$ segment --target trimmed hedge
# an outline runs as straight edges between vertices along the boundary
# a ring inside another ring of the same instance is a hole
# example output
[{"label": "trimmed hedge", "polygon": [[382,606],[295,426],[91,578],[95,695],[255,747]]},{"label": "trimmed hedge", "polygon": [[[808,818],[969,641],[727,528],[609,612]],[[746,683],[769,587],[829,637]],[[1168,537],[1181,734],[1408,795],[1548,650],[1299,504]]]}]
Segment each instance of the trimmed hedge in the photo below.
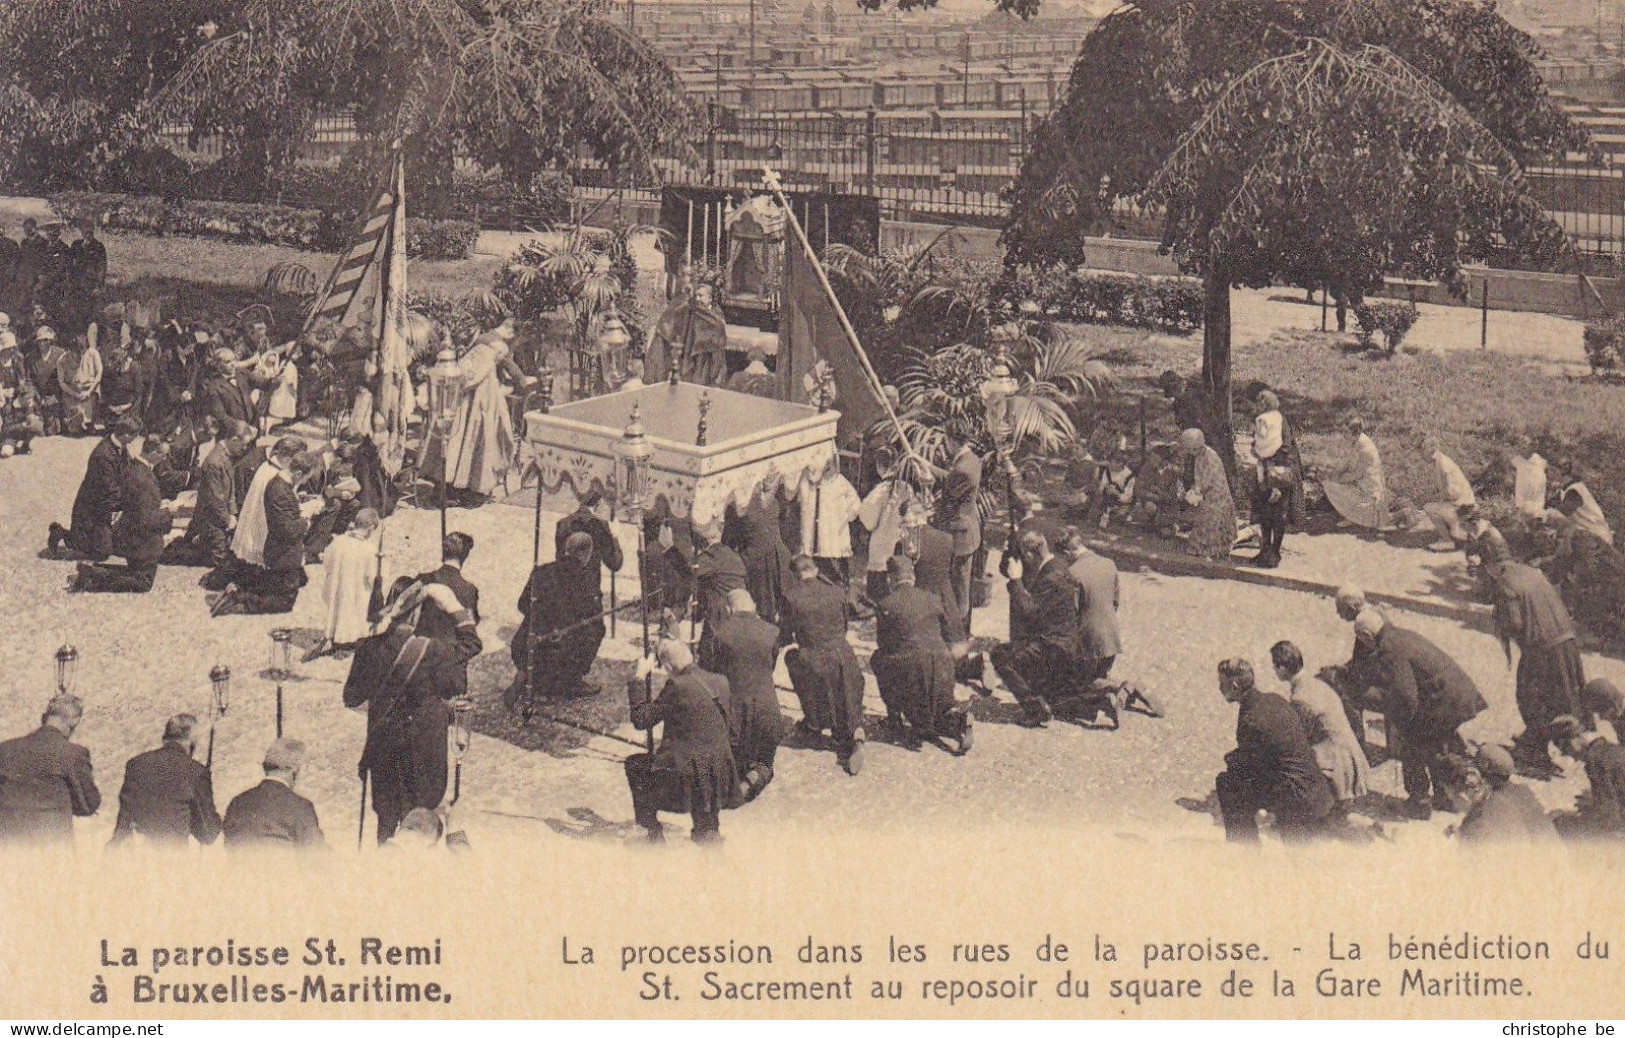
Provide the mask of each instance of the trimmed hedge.
[{"label": "trimmed hedge", "polygon": [[[81,192],[52,195],[47,201],[64,221],[95,215],[105,228],[163,236],[197,237],[249,244],[268,244],[329,253],[347,247],[356,222],[349,216],[314,210],[262,204],[163,199],[154,197]],[[426,259],[457,260],[471,256],[480,231],[471,221],[431,220],[407,218],[407,249],[410,256]]]},{"label": "trimmed hedge", "polygon": [[1384,338],[1386,350],[1391,355],[1396,353],[1408,333],[1419,317],[1418,309],[1409,302],[1361,303],[1353,308],[1359,328],[1359,342],[1367,349],[1372,348],[1376,334],[1381,333]]},{"label": "trimmed hedge", "polygon": [[1201,281],[1190,277],[1137,275],[1056,264],[1046,267],[1023,266],[1006,269],[996,289],[997,296],[1012,306],[1056,321],[1115,325],[1148,329],[1173,334],[1185,334],[1202,327],[1204,301]]},{"label": "trimmed hedge", "polygon": [[1589,322],[1585,325],[1583,336],[1584,349],[1593,375],[1619,375],[1625,368],[1625,319],[1610,318],[1604,320]]}]

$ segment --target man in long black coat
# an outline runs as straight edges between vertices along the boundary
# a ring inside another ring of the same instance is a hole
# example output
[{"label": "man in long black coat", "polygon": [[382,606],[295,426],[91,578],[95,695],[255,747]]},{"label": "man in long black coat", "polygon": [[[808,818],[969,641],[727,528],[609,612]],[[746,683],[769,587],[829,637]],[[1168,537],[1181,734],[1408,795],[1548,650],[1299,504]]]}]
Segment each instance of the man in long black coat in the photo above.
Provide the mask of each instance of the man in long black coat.
[{"label": "man in long black coat", "polygon": [[1277,831],[1285,842],[1301,842],[1322,833],[1335,804],[1330,784],[1320,770],[1306,734],[1294,708],[1280,696],[1257,689],[1251,665],[1245,659],[1224,660],[1219,667],[1220,690],[1226,701],[1239,705],[1235,749],[1226,754],[1226,770],[1217,776],[1215,786],[1228,841],[1252,843],[1258,842],[1257,811],[1264,808],[1274,814]]},{"label": "man in long black coat", "polygon": [[211,363],[197,390],[197,402],[199,413],[213,417],[223,425],[230,420],[254,424],[259,416],[251,394],[253,387],[248,375],[238,369],[235,355],[228,348],[220,347],[211,355]]},{"label": "man in long black coat", "polygon": [[111,845],[121,844],[134,835],[162,847],[186,847],[189,836],[205,846],[213,843],[220,836],[222,824],[215,803],[210,770],[195,759],[198,719],[190,714],[178,714],[166,723],[161,747],[132,757],[127,763]]},{"label": "man in long black coat", "polygon": [[786,590],[785,631],[795,646],[786,653],[785,664],[804,716],[797,726],[804,734],[814,735],[828,729],[836,743],[839,762],[849,774],[856,775],[862,768],[862,750],[866,737],[862,704],[863,680],[856,656],[847,638],[848,605],[846,591],[820,578],[816,560],[801,554],[791,564],[798,579]]},{"label": "man in long black coat", "polygon": [[[304,566],[304,540],[310,524],[301,512],[294,486],[305,473],[297,469],[296,460],[304,451],[305,442],[295,437],[283,437],[272,448],[268,462],[279,471],[264,485],[262,500],[265,529],[260,563],[235,557],[224,575],[227,583],[236,585],[213,607],[213,615],[288,613],[294,608],[300,589],[308,582]],[[213,583],[222,572],[216,569],[206,579]],[[244,511],[240,513],[239,536],[242,532]]]},{"label": "man in long black coat", "polygon": [[917,745],[919,739],[955,738],[963,755],[972,745],[972,721],[955,701],[955,657],[949,643],[958,629],[938,596],[916,587],[914,565],[904,556],[893,556],[886,562],[891,593],[877,604],[877,648],[870,661],[891,725],[902,732],[905,720],[914,731],[904,733],[905,745]]},{"label": "man in long black coat", "polygon": [[82,702],[74,695],[58,694],[48,704],[38,729],[27,735],[0,743],[0,844],[16,843],[72,844],[72,818],[93,816],[101,804],[101,795],[95,783],[89,751],[70,740],[83,715]]},{"label": "man in long black coat", "polygon": [[1070,693],[1078,643],[1078,593],[1066,561],[1054,555],[1046,535],[1033,528],[1021,535],[1022,579],[1009,581],[1012,641],[1000,643],[989,654],[995,670],[1024,709],[1024,722],[1031,726],[1042,726],[1054,715],[1049,699]]},{"label": "man in long black coat", "polygon": [[580,532],[569,537],[562,556],[535,568],[517,605],[523,618],[509,648],[518,672],[506,700],[510,709],[519,706],[527,719],[536,696],[578,698],[597,694],[600,689],[584,680],[596,658],[605,633],[598,568],[591,563],[592,545],[589,535]]},{"label": "man in long black coat", "polygon": [[693,583],[697,609],[703,626],[698,650],[701,657],[707,657],[714,627],[728,617],[727,598],[732,591],[747,588],[748,570],[742,557],[722,542],[722,523],[718,521],[694,532],[703,544],[694,555]]},{"label": "man in long black coat", "polygon": [[[408,591],[397,602],[385,633],[360,642],[342,696],[346,708],[368,703],[368,735],[358,770],[364,778],[370,776],[379,844],[389,840],[408,811],[419,807],[434,810],[445,796],[448,776],[448,731],[453,715],[448,702],[466,694],[466,665],[483,650],[474,619],[449,586],[433,582]],[[452,634],[429,632],[420,621],[430,604],[452,621]]]},{"label": "man in long black coat", "polygon": [[1449,810],[1454,805],[1445,780],[1450,755],[1465,759],[1466,747],[1456,729],[1486,709],[1485,701],[1473,681],[1450,656],[1418,633],[1393,626],[1377,611],[1368,609],[1355,618],[1355,634],[1372,652],[1372,666],[1383,692],[1384,713],[1389,732],[1395,733],[1407,798],[1407,813],[1417,819],[1429,818],[1433,809]]},{"label": "man in long black coat", "polygon": [[1593,720],[1581,700],[1581,691],[1586,682],[1575,625],[1558,592],[1540,570],[1522,563],[1501,560],[1485,565],[1493,586],[1494,620],[1509,663],[1514,643],[1519,649],[1514,695],[1525,727],[1515,741],[1514,758],[1521,768],[1534,777],[1549,777],[1556,771],[1548,750],[1553,741],[1549,729],[1553,719],[1563,715],[1578,717],[1590,728]]},{"label": "man in long black coat", "polygon": [[687,645],[678,640],[662,639],[655,652],[668,676],[659,694],[651,703],[644,683],[650,661],[644,661],[627,688],[632,725],[643,731],[662,724],[661,741],[654,753],[637,753],[626,759],[625,767],[636,823],[645,830],[650,842],[663,842],[664,834],[658,812],[688,813],[692,820],[692,838],[698,843],[720,842],[720,811],[734,806],[739,797],[736,769],[730,739],[730,694],[727,679],[696,666]]},{"label": "man in long black coat", "polygon": [[124,565],[81,562],[73,589],[80,592],[127,593],[146,593],[152,589],[165,547],[165,537],[172,527],[172,519],[165,507],[154,469],[168,452],[165,442],[156,436],[149,436],[143,442],[138,456],[126,467],[121,495],[121,511],[112,531],[112,553],[125,559]]},{"label": "man in long black coat", "polygon": [[599,512],[606,507],[603,494],[593,489],[583,497],[577,510],[558,522],[555,532],[555,557],[561,556],[567,541],[573,533],[582,532],[589,535],[593,544],[592,564],[606,568],[612,573],[618,573],[624,562],[623,552],[608,523]]},{"label": "man in long black coat", "polygon": [[169,546],[163,561],[170,565],[217,567],[230,561],[231,531],[239,510],[236,464],[248,453],[255,431],[246,423],[234,422],[220,431],[219,437],[198,468],[196,497],[193,513],[186,531],[181,538]]},{"label": "man in long black coat", "polygon": [[[461,531],[451,531],[444,539],[442,545],[442,565],[435,570],[418,575],[417,581],[425,585],[438,584],[450,589],[461,609],[469,615],[477,627],[481,619],[479,607],[480,595],[478,587],[466,578],[462,571],[474,547],[474,537]],[[447,612],[432,600],[424,604],[418,623],[419,633],[432,638],[455,637],[457,625],[455,614]],[[467,693],[466,665],[454,670],[453,679],[458,697]]]},{"label": "man in long black coat", "polygon": [[132,464],[128,447],[140,434],[140,423],[132,417],[121,422],[93,448],[72,508],[71,527],[65,528],[55,522],[50,523],[47,550],[50,555],[59,556],[64,545],[77,557],[99,562],[112,554],[112,531],[114,516],[119,511],[126,469]]},{"label": "man in long black coat", "polygon": [[785,729],[773,679],[779,648],[780,631],[776,626],[760,618],[755,601],[747,590],[731,591],[728,600],[729,616],[718,624],[709,648],[709,657],[699,662],[705,670],[726,677],[729,687],[729,717],[731,744],[746,787],[746,800],[757,798],[773,779],[777,749]]}]

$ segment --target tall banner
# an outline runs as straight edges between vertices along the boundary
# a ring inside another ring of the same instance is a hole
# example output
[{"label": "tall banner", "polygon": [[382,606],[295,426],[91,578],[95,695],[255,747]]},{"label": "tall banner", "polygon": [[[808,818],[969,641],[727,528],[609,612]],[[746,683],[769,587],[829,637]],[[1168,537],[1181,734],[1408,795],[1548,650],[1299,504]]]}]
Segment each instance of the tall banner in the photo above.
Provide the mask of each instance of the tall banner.
[{"label": "tall banner", "polygon": [[384,465],[392,475],[399,470],[405,451],[407,428],[415,408],[415,396],[408,369],[411,353],[405,333],[406,307],[406,220],[404,152],[397,144],[394,154],[390,195],[393,199],[388,242],[383,251],[384,260],[381,307],[382,319],[378,341],[378,389],[374,413],[384,419],[383,440],[378,445]]},{"label": "tall banner", "polygon": [[814,365],[822,359],[830,366],[838,398],[833,406],[840,412],[837,439],[846,444],[887,414],[836,312],[835,303],[826,292],[814,266],[817,260],[809,255],[799,239],[792,235],[786,241],[777,369],[780,398],[800,403],[811,403],[806,383]]}]

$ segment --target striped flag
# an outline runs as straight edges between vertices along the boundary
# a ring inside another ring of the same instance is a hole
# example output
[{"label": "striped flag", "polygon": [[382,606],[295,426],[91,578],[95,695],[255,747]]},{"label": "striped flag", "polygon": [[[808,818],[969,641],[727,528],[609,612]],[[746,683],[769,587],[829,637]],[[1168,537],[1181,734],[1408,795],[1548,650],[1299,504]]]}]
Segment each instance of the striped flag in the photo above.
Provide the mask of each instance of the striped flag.
[{"label": "striped flag", "polygon": [[411,356],[405,332],[406,311],[406,200],[403,152],[397,145],[390,189],[382,193],[392,204],[387,233],[376,252],[383,260],[380,281],[381,306],[378,345],[378,381],[375,402],[376,414],[384,418],[384,440],[379,446],[386,470],[393,478],[404,460],[408,428],[415,408],[415,396],[408,368]]},{"label": "striped flag", "polygon": [[384,254],[398,209],[397,188],[403,181],[403,151],[396,147],[388,170],[361,224],[354,242],[335,266],[305,323],[306,331],[322,319],[331,318],[338,327],[349,322],[358,293],[367,276]]}]

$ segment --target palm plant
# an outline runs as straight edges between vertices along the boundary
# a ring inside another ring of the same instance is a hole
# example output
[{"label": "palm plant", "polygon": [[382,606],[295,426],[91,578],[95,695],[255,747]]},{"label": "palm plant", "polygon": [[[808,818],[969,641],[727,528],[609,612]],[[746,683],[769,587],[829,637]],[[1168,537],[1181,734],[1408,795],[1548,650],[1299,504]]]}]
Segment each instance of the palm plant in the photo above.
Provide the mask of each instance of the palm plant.
[{"label": "palm plant", "polygon": [[945,457],[945,439],[951,433],[970,442],[979,453],[991,459],[1004,446],[1015,459],[1025,454],[1052,456],[1077,442],[1080,424],[1092,418],[1094,403],[1115,381],[1110,367],[1091,353],[1087,343],[1045,327],[1023,324],[1013,331],[1022,347],[1009,358],[1018,387],[1009,404],[1009,426],[1003,443],[989,423],[980,388],[990,375],[995,355],[984,348],[964,342],[929,354],[918,351],[897,382],[904,410],[900,418],[914,452],[934,462]]},{"label": "palm plant", "polygon": [[883,380],[892,382],[907,368],[915,351],[932,353],[959,343],[986,341],[991,311],[986,290],[987,281],[956,256],[951,227],[930,241],[904,250],[881,249],[872,253],[839,243],[828,246],[822,258],[835,292]]}]

